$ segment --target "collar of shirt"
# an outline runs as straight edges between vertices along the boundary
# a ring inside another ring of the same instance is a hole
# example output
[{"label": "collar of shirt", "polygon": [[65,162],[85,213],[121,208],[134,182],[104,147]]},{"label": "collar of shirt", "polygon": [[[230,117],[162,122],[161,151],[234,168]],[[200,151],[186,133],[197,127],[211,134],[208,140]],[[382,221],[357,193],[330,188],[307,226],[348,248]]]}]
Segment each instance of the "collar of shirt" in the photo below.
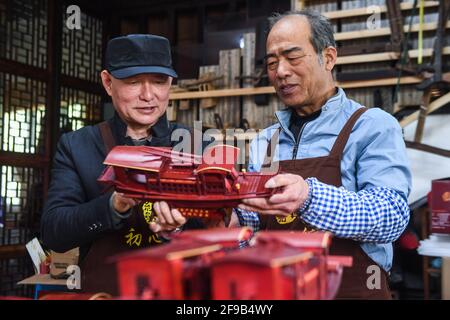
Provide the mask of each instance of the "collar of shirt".
[{"label": "collar of shirt", "polygon": [[[156,142],[160,140],[166,140],[167,137],[170,137],[171,132],[170,125],[165,112],[159,119],[155,125],[151,127],[150,133],[148,137],[144,141],[144,143],[139,142],[139,139],[134,141],[138,141],[138,145],[150,144],[151,141]],[[119,116],[116,111],[112,120],[112,124],[115,130],[112,130],[116,140],[119,145],[137,145],[130,137],[126,135],[127,125]]]},{"label": "collar of shirt", "polygon": [[291,116],[290,120],[289,129],[293,135],[296,139],[296,141],[299,139],[302,132],[302,129],[307,122],[315,120],[319,115],[320,117],[321,109],[310,114],[305,116],[301,116],[293,109],[291,112]]},{"label": "collar of shirt", "polygon": [[[320,114],[316,119],[324,120],[324,118],[331,116],[341,109],[343,105],[347,100],[346,95],[342,88],[338,88],[337,93],[326,101],[326,103],[322,106]],[[282,110],[274,112],[279,124],[286,133],[295,141],[295,137],[289,129],[292,113],[292,108],[287,108]]]}]

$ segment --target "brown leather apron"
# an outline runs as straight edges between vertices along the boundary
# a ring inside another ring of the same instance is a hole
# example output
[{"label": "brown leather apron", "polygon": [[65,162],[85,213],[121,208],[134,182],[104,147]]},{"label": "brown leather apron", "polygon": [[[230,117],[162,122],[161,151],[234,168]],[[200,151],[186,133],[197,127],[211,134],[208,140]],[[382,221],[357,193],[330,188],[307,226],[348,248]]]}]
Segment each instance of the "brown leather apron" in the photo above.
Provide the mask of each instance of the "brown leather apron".
[{"label": "brown leather apron", "polygon": [[[330,250],[330,254],[335,255],[345,255],[353,257],[353,267],[344,269],[341,286],[336,299],[392,299],[388,285],[387,274],[380,266],[381,284],[381,289],[369,289],[367,285],[367,281],[372,274],[367,268],[376,264],[362,249],[359,242],[348,239],[338,238],[333,238]],[[327,156],[303,159],[279,161],[280,171],[286,173],[291,173],[299,175],[304,178],[315,177],[321,182],[339,187],[342,186],[341,175],[341,162],[344,149],[354,125],[358,119],[368,108],[359,108],[349,119],[341,131],[335,142],[329,155]],[[306,232],[315,232],[314,228],[306,224],[301,218],[294,214],[283,218],[276,216],[264,215],[260,215],[262,229],[275,230],[300,230]],[[270,157],[266,156],[264,163],[266,164],[270,163]]]},{"label": "brown leather apron", "polygon": [[[119,295],[117,274],[115,264],[108,259],[112,256],[135,249],[139,249],[162,243],[164,241],[160,238],[149,229],[149,224],[154,217],[151,202],[144,202],[133,208],[133,212],[130,217],[124,220],[124,226],[119,230],[110,232],[109,234],[104,235],[93,243],[86,256],[80,264],[81,274],[81,291],[90,293],[105,292],[115,296]],[[115,142],[109,126],[107,122],[104,122],[99,125],[105,148],[107,154],[115,146]]]}]

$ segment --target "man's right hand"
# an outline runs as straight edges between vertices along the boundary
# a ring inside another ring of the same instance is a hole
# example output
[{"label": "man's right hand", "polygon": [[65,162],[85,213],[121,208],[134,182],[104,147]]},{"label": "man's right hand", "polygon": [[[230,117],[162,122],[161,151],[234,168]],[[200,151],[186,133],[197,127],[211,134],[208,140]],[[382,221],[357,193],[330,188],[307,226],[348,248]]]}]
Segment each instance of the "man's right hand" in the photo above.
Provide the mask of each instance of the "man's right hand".
[{"label": "man's right hand", "polygon": [[135,200],[131,198],[126,197],[123,193],[120,193],[114,192],[112,196],[112,202],[114,210],[115,210],[119,213],[124,213],[128,211],[130,209],[138,204],[139,203]]}]

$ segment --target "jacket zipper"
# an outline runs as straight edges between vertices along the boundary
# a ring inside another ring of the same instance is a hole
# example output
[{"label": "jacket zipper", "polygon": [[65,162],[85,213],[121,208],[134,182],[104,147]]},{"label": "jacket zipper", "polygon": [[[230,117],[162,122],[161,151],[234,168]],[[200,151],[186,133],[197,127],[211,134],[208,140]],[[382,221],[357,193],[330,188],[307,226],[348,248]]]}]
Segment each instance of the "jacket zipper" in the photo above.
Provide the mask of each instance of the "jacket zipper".
[{"label": "jacket zipper", "polygon": [[302,126],[296,139],[294,147],[292,156],[292,160],[295,160],[298,149],[299,144],[302,133],[307,122],[305,122]]}]

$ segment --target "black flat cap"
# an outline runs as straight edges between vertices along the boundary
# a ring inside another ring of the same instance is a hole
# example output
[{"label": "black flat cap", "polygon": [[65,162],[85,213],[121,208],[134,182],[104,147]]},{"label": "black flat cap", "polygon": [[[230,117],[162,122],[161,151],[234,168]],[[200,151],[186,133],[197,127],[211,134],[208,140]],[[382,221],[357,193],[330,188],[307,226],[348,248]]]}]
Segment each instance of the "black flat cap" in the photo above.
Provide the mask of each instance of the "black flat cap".
[{"label": "black flat cap", "polygon": [[155,73],[164,74],[176,78],[177,74],[172,67],[172,61],[169,40],[163,37],[149,34],[132,34],[111,39],[108,43],[106,51],[106,68],[116,79],[124,79],[138,74],[147,73]]}]

